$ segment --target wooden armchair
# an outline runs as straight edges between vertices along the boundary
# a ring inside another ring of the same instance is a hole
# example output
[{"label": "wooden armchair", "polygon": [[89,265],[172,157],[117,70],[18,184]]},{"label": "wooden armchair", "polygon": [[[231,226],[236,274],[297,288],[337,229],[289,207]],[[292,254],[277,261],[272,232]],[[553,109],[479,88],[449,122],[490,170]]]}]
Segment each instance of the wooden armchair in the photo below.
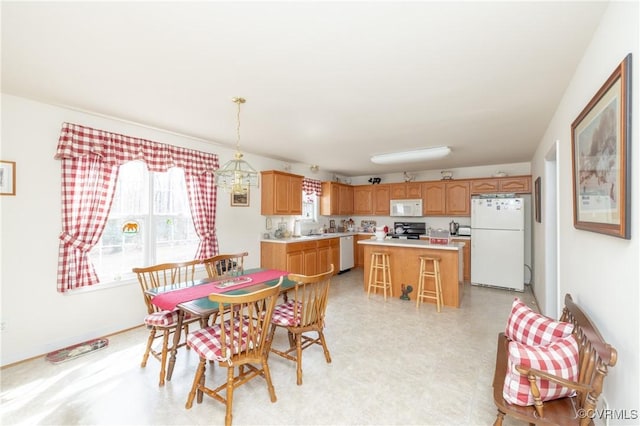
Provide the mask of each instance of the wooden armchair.
[{"label": "wooden armchair", "polygon": [[[191,323],[199,321],[205,322],[205,319],[190,316],[185,314],[182,330],[177,330],[178,310],[164,311],[151,302],[152,296],[145,292],[151,289],[194,280],[195,266],[201,263],[198,259],[179,263],[168,263],[139,268],[131,269],[137,276],[148,313],[144,321],[150,332],[141,364],[141,367],[145,367],[150,354],[161,362],[159,385],[163,386],[165,382],[167,359],[168,353],[173,349],[170,345],[174,333],[184,332],[186,338]],[[153,344],[155,340],[162,338],[160,349],[154,349]],[[186,342],[178,343],[178,347],[185,346]]]},{"label": "wooden armchair", "polygon": [[[530,424],[551,425],[575,425],[586,426],[592,424],[592,420],[608,369],[616,364],[617,358],[616,349],[606,343],[591,320],[573,301],[568,293],[565,297],[565,306],[560,320],[574,324],[573,334],[579,347],[578,381],[570,381],[542,371],[520,365],[515,367],[520,374],[527,376],[534,401],[534,406],[523,406],[511,404],[503,398],[503,388],[508,362],[508,350],[509,340],[504,333],[499,333],[495,374],[493,383],[494,391],[494,399],[498,412],[494,426],[501,426],[505,415],[529,422]],[[541,400],[537,382],[541,378],[576,391],[576,396],[566,397],[544,402]]]},{"label": "wooden armchair", "polygon": [[248,256],[248,252],[241,252],[243,253],[221,254],[202,260],[202,262],[205,266],[209,278],[216,278],[225,275],[241,274],[244,269],[244,258]]},{"label": "wooden armchair", "polygon": [[[238,295],[211,294],[208,299],[219,304],[221,313],[213,325],[200,329],[189,334],[187,344],[199,355],[200,359],[186,405],[187,410],[191,408],[196,394],[198,403],[201,403],[205,394],[226,405],[225,425],[229,426],[232,422],[232,411],[233,395],[235,388],[260,375],[266,380],[271,402],[276,402],[276,397],[267,362],[269,349],[269,343],[267,336],[272,315],[283,279],[282,276],[276,286],[250,293]],[[207,361],[218,361],[219,365],[228,369],[226,382],[214,389],[206,386],[205,382]],[[235,376],[235,367],[239,367],[239,374]],[[222,394],[226,390],[226,397]]]},{"label": "wooden armchair", "polygon": [[[292,274],[288,275],[289,280],[296,282],[293,292],[293,299],[286,301],[275,308],[268,340],[272,341],[277,327],[286,328],[289,339],[289,348],[285,350],[271,348],[271,352],[297,363],[297,384],[302,385],[302,351],[315,343],[322,346],[327,364],[331,362],[331,358],[323,333],[330,283],[335,266],[331,265],[330,270],[324,273],[311,276]],[[313,338],[302,333],[316,332],[319,337]]]}]

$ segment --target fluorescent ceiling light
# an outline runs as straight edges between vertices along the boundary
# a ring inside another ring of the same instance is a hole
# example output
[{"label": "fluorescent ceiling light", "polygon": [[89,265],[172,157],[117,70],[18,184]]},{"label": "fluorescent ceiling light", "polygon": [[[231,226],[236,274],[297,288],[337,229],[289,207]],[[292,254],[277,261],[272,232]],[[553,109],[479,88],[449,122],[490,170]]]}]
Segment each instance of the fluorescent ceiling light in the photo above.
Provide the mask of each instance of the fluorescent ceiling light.
[{"label": "fluorescent ceiling light", "polygon": [[452,151],[448,146],[442,146],[440,147],[430,148],[408,151],[375,155],[371,157],[371,162],[378,164],[385,164],[404,163],[430,160],[445,157]]}]

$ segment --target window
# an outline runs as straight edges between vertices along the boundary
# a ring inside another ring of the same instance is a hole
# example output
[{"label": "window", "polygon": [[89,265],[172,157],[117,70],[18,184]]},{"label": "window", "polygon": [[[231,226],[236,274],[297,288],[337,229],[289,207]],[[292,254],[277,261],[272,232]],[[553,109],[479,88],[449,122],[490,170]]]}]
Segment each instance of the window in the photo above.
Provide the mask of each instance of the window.
[{"label": "window", "polygon": [[102,237],[90,252],[90,257],[101,283],[117,281],[134,276],[131,271],[133,267],[169,262],[194,259],[200,241],[195,231],[189,205],[187,190],[183,170],[179,168],[172,168],[165,172],[149,172],[145,163],[138,161],[132,161],[121,165],[113,202]]},{"label": "window", "polygon": [[319,204],[321,192],[321,181],[304,177],[303,179],[302,206],[302,218],[305,220],[317,221],[319,216]]},{"label": "window", "polygon": [[[193,258],[204,259],[219,253],[215,229],[216,193],[214,172],[219,166],[217,155],[99,130],[71,123],[63,123],[54,159],[62,160],[62,231],[59,236],[57,290],[61,293],[101,282],[90,256],[97,243],[102,248],[96,253],[102,269],[102,274],[112,274],[108,280],[122,279],[122,262],[142,259],[146,262],[162,261],[169,252],[173,260],[192,250],[189,246],[193,233],[187,224],[192,223],[200,242]],[[146,175],[142,165],[130,165],[133,169],[124,168],[124,179],[117,179],[122,167],[133,161],[142,161],[153,174]],[[116,209],[112,211],[117,189],[119,194]],[[113,219],[108,233],[104,234],[109,218]],[[191,222],[187,219],[188,213],[186,199],[192,216]],[[109,248],[115,255],[107,259]]]},{"label": "window", "polygon": [[318,217],[319,210],[318,205],[318,198],[315,193],[307,194],[303,190],[302,199],[303,201],[302,206],[302,218],[310,220],[317,221]]}]

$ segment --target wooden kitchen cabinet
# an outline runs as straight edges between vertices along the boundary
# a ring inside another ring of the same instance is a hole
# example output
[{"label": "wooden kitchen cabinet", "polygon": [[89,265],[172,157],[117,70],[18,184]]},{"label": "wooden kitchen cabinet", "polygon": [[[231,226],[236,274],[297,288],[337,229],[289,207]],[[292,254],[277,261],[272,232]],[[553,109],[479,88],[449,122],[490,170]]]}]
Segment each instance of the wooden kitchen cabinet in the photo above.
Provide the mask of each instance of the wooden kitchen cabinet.
[{"label": "wooden kitchen cabinet", "polygon": [[439,215],[456,216],[470,216],[470,186],[468,181],[430,181],[422,183],[423,214],[426,216],[430,215],[435,216]]},{"label": "wooden kitchen cabinet", "polygon": [[503,192],[526,193],[531,193],[531,176],[516,176],[510,177],[500,178],[500,191]]},{"label": "wooden kitchen cabinet", "polygon": [[354,263],[356,267],[364,267],[364,246],[356,242],[363,240],[371,239],[372,235],[360,234],[356,234],[354,240]]},{"label": "wooden kitchen cabinet", "polygon": [[354,194],[352,185],[341,184],[339,187],[339,192],[338,215],[352,215],[354,210]]},{"label": "wooden kitchen cabinet", "polygon": [[285,243],[261,241],[261,268],[278,269],[293,273],[308,275],[314,275],[328,270],[331,263],[334,263],[334,269],[336,274],[339,269],[339,238],[329,238],[309,241]]},{"label": "wooden kitchen cabinet", "polygon": [[445,182],[439,181],[434,181],[432,182],[423,182],[422,185],[423,211],[423,215],[427,216],[430,215],[446,215],[446,193]]},{"label": "wooden kitchen cabinet", "polygon": [[453,181],[445,183],[446,193],[446,215],[453,216],[470,216],[470,186],[468,181]]},{"label": "wooden kitchen cabinet", "polygon": [[334,274],[338,274],[340,265],[339,264],[340,259],[339,246],[339,238],[332,238],[328,239],[317,240],[317,270],[315,274],[323,273],[329,270],[332,263],[334,266]]},{"label": "wooden kitchen cabinet", "polygon": [[471,180],[471,194],[494,193],[499,192],[499,183],[497,178],[489,178],[485,179],[475,179]]},{"label": "wooden kitchen cabinet", "polygon": [[308,275],[313,275],[317,273],[318,258],[317,241],[307,241],[309,242],[294,243],[286,244],[286,272]]},{"label": "wooden kitchen cabinet", "polygon": [[354,215],[369,215],[373,214],[374,198],[373,188],[372,185],[359,185],[353,187],[354,211]]},{"label": "wooden kitchen cabinet", "polygon": [[388,216],[390,211],[390,185],[386,184],[378,184],[374,185],[361,185],[353,187],[353,198],[354,202],[353,211],[353,215],[369,215]]},{"label": "wooden kitchen cabinet", "polygon": [[514,176],[512,177],[494,178],[472,179],[471,181],[471,194],[496,193],[506,192],[507,193],[531,193],[531,176]]},{"label": "wooden kitchen cabinet", "polygon": [[352,215],[354,210],[354,194],[353,187],[349,185],[335,182],[322,182],[322,193],[320,203],[320,215]]},{"label": "wooden kitchen cabinet", "polygon": [[418,199],[422,198],[422,184],[419,182],[404,182],[402,183],[395,183],[389,184],[390,188],[390,199]]},{"label": "wooden kitchen cabinet", "polygon": [[302,215],[302,186],[303,176],[273,170],[271,171],[261,171],[261,215]]},{"label": "wooden kitchen cabinet", "polygon": [[463,278],[465,283],[470,283],[471,279],[471,241],[468,239],[462,239],[452,238],[451,241],[454,242],[464,243],[465,245],[463,249]]},{"label": "wooden kitchen cabinet", "polygon": [[390,213],[390,185],[386,184],[375,184],[377,185],[372,185],[373,189],[373,210],[372,214],[380,216],[388,216]]}]

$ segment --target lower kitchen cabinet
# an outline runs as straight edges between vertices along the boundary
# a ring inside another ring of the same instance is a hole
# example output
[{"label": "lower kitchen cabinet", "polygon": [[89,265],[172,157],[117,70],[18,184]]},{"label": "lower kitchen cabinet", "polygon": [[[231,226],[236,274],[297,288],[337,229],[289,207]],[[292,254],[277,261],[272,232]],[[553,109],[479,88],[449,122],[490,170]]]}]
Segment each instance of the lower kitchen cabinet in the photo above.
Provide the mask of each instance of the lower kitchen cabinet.
[{"label": "lower kitchen cabinet", "polygon": [[364,246],[358,243],[358,241],[371,239],[372,236],[364,234],[364,235],[359,234],[354,236],[354,255],[355,259],[354,260],[355,267],[364,267]]},{"label": "lower kitchen cabinet", "polygon": [[338,238],[330,238],[310,241],[286,243],[278,242],[269,242],[265,241],[261,242],[261,268],[267,268],[284,270],[288,272],[306,275],[314,275],[328,270],[331,263],[335,264],[334,269],[336,274],[339,269],[339,242]]},{"label": "lower kitchen cabinet", "polygon": [[451,241],[454,242],[460,242],[465,244],[463,251],[463,278],[465,283],[470,283],[471,277],[471,243],[470,239],[462,239],[452,238]]},{"label": "lower kitchen cabinet", "polygon": [[322,239],[317,241],[317,269],[316,274],[325,272],[329,270],[332,263],[334,266],[334,273],[339,273],[339,267],[340,257],[339,238],[331,238],[329,239]]}]

